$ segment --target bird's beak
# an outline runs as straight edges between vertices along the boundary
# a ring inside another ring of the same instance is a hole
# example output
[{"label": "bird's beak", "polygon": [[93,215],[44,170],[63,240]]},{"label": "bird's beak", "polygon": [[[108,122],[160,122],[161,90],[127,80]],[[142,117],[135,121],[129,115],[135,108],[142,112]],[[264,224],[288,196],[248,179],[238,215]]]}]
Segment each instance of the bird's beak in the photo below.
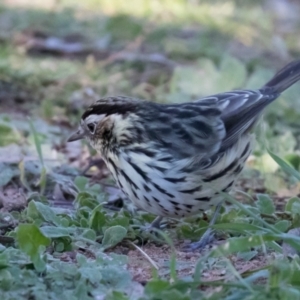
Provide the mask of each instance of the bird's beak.
[{"label": "bird's beak", "polygon": [[79,129],[68,138],[67,142],[71,142],[85,138],[84,137],[84,131],[80,126]]}]

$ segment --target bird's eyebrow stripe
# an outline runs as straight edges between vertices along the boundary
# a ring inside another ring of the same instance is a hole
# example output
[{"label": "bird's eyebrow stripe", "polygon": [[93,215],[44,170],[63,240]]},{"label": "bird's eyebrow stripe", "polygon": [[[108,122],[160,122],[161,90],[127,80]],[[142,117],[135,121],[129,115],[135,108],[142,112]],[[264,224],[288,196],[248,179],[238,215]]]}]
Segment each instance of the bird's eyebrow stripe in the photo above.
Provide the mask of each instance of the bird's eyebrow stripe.
[{"label": "bird's eyebrow stripe", "polygon": [[89,123],[96,123],[96,124],[100,121],[105,118],[105,115],[103,114],[98,114],[100,115],[94,114],[92,114],[88,116],[84,119],[82,119],[84,122]]}]

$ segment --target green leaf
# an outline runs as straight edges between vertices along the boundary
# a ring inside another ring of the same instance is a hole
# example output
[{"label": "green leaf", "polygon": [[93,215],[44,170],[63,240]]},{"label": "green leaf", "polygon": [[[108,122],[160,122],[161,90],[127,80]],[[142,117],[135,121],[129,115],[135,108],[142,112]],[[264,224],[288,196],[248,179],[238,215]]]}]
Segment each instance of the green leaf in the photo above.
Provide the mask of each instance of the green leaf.
[{"label": "green leaf", "polygon": [[37,211],[38,212],[44,221],[55,224],[56,225],[60,225],[60,221],[59,219],[54,212],[49,206],[44,204],[40,202],[37,202],[33,200],[29,202],[30,208],[30,215],[32,212],[34,216],[35,215]]},{"label": "green leaf", "polygon": [[190,239],[194,241],[199,240],[201,237],[205,232],[207,230],[208,224],[206,221],[202,220],[200,220],[197,224],[197,229],[191,224],[184,224],[179,227],[179,231],[180,230],[183,237],[187,239]]},{"label": "green leaf", "polygon": [[154,296],[159,293],[160,293],[165,290],[166,290],[170,287],[170,283],[167,281],[162,280],[158,279],[159,280],[155,280],[149,281],[145,287],[145,294],[149,295],[149,296],[153,295]]},{"label": "green leaf", "polygon": [[[219,246],[211,251],[210,256],[214,257],[225,256],[232,254],[232,253],[248,251],[253,247],[260,246],[267,243],[268,242],[273,242],[279,239],[278,235],[266,234],[258,234],[248,237],[242,237],[232,238],[228,239],[226,243],[222,245]],[[282,249],[278,245],[278,250]]]},{"label": "green leaf", "polygon": [[129,300],[129,299],[124,293],[116,291],[109,291],[111,292],[107,294],[105,298],[105,300]]},{"label": "green leaf", "polygon": [[298,214],[299,216],[300,212],[300,203],[297,201],[296,201],[292,204],[292,208],[291,211],[293,216],[297,215]]},{"label": "green leaf", "polygon": [[143,26],[137,20],[133,18],[129,15],[123,14],[116,14],[118,15],[111,16],[107,21],[105,27],[106,31],[109,32],[112,37],[117,40],[133,40],[143,32]]},{"label": "green leaf", "polygon": [[77,187],[80,192],[84,192],[86,190],[86,186],[88,183],[88,179],[86,177],[82,176],[77,176],[74,181],[75,186]]},{"label": "green leaf", "polygon": [[82,234],[82,236],[90,240],[95,241],[96,239],[96,234],[94,230],[90,229],[86,229]]},{"label": "green leaf", "polygon": [[0,290],[8,290],[13,285],[14,279],[12,275],[9,271],[10,270],[3,269],[1,270],[0,271]]},{"label": "green leaf", "polygon": [[96,231],[97,233],[101,233],[102,231],[103,226],[106,224],[106,217],[104,213],[98,210],[94,210],[91,215],[89,221],[89,227]]},{"label": "green leaf", "polygon": [[291,222],[287,220],[281,220],[277,222],[274,226],[279,230],[282,232],[286,232],[291,225]]},{"label": "green leaf", "polygon": [[293,176],[298,180],[300,181],[300,173],[297,171],[289,164],[274,153],[268,149],[269,150],[267,150],[270,155],[279,166],[280,166],[282,170],[288,174]]},{"label": "green leaf", "polygon": [[36,202],[32,200],[28,204],[28,206],[26,210],[26,216],[31,219],[35,221],[38,219],[41,219],[42,216],[41,215],[37,209],[36,205],[35,204]]},{"label": "green leaf", "polygon": [[290,198],[287,202],[285,206],[285,211],[287,212],[291,212],[292,214],[293,210],[293,207],[294,203],[299,203],[300,206],[300,198],[296,197],[291,197],[293,198]]},{"label": "green leaf", "polygon": [[261,213],[271,215],[275,212],[275,208],[273,200],[268,196],[270,195],[264,194],[257,194],[258,202],[257,200],[256,205],[259,209]]},{"label": "green leaf", "polygon": [[120,242],[126,237],[127,231],[124,227],[117,225],[115,226],[109,227],[109,228],[105,230],[104,235],[102,242],[102,246],[105,248],[110,248],[116,245]]},{"label": "green leaf", "polygon": [[93,209],[99,204],[96,200],[90,193],[86,192],[79,192],[76,199],[76,204],[80,207],[87,207],[91,209]]},{"label": "green leaf", "polygon": [[114,217],[109,220],[107,220],[106,226],[109,227],[117,225],[119,225],[127,229],[129,226],[129,218],[125,216],[118,216]]},{"label": "green leaf", "polygon": [[44,226],[40,228],[41,232],[47,237],[50,238],[69,237],[71,233],[72,234],[76,232],[76,228],[69,227],[69,228],[60,227],[48,226]]},{"label": "green leaf", "polygon": [[0,138],[1,136],[0,142],[0,146],[3,146],[8,145],[12,143],[17,143],[19,142],[19,138],[15,131],[8,125],[4,124],[0,124]]},{"label": "green leaf", "polygon": [[4,186],[11,181],[15,174],[9,165],[3,164],[5,163],[0,163],[0,187],[3,186]]},{"label": "green leaf", "polygon": [[290,153],[286,155],[284,156],[286,157],[284,157],[287,162],[291,164],[291,165],[294,169],[299,170],[300,168],[300,155],[297,153]]},{"label": "green leaf", "polygon": [[46,266],[42,259],[41,254],[45,247],[50,244],[51,240],[44,235],[36,225],[32,224],[21,224],[17,227],[16,234],[16,239],[18,243],[19,248],[27,254],[31,259],[34,264],[35,268],[39,271],[43,271]]},{"label": "green leaf", "polygon": [[63,242],[59,242],[55,244],[55,251],[58,252],[63,252],[65,248],[65,244]]}]

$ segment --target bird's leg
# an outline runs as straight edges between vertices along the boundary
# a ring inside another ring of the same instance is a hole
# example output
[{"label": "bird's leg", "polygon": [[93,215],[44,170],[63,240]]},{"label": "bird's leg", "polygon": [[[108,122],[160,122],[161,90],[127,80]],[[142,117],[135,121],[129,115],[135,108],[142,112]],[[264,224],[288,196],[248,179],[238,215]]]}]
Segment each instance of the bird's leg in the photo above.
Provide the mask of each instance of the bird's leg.
[{"label": "bird's leg", "polygon": [[[183,248],[183,250],[188,252],[189,251],[200,250],[213,241],[214,235],[213,229],[210,227],[205,231],[205,232],[198,242],[195,242],[188,245]],[[209,226],[211,226],[214,225],[219,214],[220,210],[222,206],[222,202],[220,202],[216,207],[212,218],[209,223]]]},{"label": "bird's leg", "polygon": [[160,230],[161,228],[160,224],[162,219],[164,218],[160,216],[159,216],[155,218],[150,225],[142,226],[138,226],[138,229],[139,227],[141,231],[152,232],[156,233],[156,230]]},{"label": "bird's leg", "polygon": [[161,221],[163,218],[164,217],[159,216],[157,217],[156,217],[150,225],[149,227],[150,231],[152,229],[160,229],[160,225]]}]

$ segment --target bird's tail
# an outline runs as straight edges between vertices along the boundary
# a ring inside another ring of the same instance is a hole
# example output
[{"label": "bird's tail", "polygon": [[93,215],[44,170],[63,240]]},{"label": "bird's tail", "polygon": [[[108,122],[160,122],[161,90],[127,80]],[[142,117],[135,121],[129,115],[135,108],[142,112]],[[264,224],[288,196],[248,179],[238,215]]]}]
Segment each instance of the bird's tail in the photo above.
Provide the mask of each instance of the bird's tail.
[{"label": "bird's tail", "polygon": [[300,60],[299,60],[292,62],[287,65],[282,69],[276,73],[272,79],[265,84],[264,88],[269,88],[273,91],[272,92],[280,94],[282,92],[288,88],[299,80],[300,80]]}]

